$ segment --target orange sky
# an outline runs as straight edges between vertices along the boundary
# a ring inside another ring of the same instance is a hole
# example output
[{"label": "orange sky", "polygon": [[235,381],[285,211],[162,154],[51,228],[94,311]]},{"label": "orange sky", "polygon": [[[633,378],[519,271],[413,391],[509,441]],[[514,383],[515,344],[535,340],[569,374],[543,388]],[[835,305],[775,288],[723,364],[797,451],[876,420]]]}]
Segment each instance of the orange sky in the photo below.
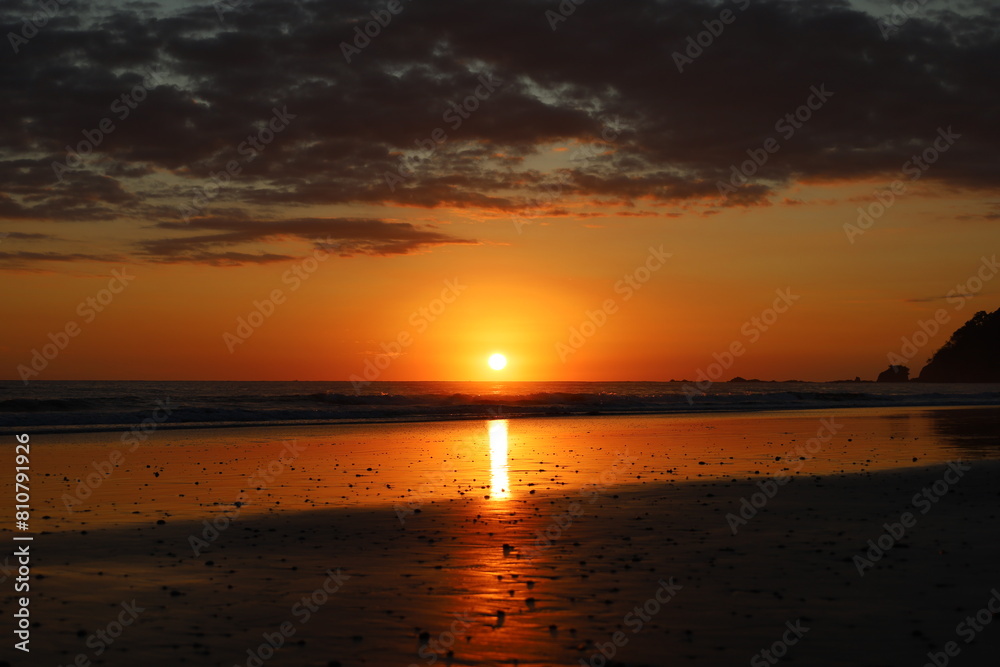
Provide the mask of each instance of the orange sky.
[{"label": "orange sky", "polygon": [[[7,275],[7,323],[1,355],[10,377],[69,322],[78,322],[81,331],[33,379],[346,379],[364,375],[367,361],[387,366],[374,376],[381,380],[658,380],[692,378],[738,340],[746,347],[724,375],[772,379],[871,378],[887,364],[886,357],[940,307],[948,310],[950,322],[913,356],[914,371],[977,309],[994,309],[998,285],[986,281],[980,296],[958,308],[943,297],[976,273],[985,247],[995,246],[999,235],[972,222],[951,223],[955,210],[975,209],[975,202],[931,190],[901,201],[852,245],[842,228],[871,184],[799,188],[789,194],[803,204],[725,210],[706,217],[705,210],[647,207],[660,216],[625,217],[584,205],[577,210],[602,214],[595,217],[538,217],[518,230],[508,217],[398,207],[380,215],[436,225],[458,236],[477,236],[480,244],[441,246],[401,257],[330,257],[309,274],[311,249],[301,242],[275,244],[302,259],[259,266],[218,267],[177,264],[127,263],[135,279],[88,323],[77,305],[106,287],[114,263],[75,262],[71,271],[27,271]],[[244,342],[223,339],[277,288],[285,298]],[[776,290],[787,288],[800,298],[758,336],[751,319],[772,305]],[[634,291],[618,282],[644,264],[653,246],[672,255]],[[615,303],[603,326],[571,342],[571,328],[579,328],[610,299]],[[485,358],[496,350],[508,355],[509,367],[499,372],[488,369]],[[438,302],[450,280],[460,288],[449,304]],[[403,336],[397,356],[378,358]],[[294,279],[296,266],[307,280]]]},{"label": "orange sky", "polygon": [[[892,359],[909,364],[914,378],[929,356],[976,311],[1000,307],[992,259],[1000,239],[996,63],[1000,62],[999,17],[978,5],[916,15],[886,32],[874,3],[743,3],[720,34],[703,33],[719,5],[702,0],[638,3],[587,3],[554,24],[539,0],[511,0],[482,9],[415,3],[364,46],[345,50],[341,43],[373,20],[364,3],[233,3],[223,12],[202,3],[171,2],[65,14],[0,59],[0,83],[9,102],[0,136],[0,277],[5,287],[0,362],[11,379],[486,380],[692,380],[716,366],[714,379],[873,379]],[[495,351],[508,355],[507,368],[492,372],[485,361]],[[963,284],[975,298],[948,299]],[[0,18],[21,24],[14,4]]]}]

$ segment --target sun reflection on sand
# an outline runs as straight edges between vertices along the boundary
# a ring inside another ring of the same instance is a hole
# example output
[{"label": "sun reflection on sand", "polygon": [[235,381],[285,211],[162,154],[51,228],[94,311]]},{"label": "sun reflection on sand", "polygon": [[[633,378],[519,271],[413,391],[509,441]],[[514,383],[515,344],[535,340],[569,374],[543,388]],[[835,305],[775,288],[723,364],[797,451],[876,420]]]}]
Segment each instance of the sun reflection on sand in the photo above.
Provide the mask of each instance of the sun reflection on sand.
[{"label": "sun reflection on sand", "polygon": [[506,499],[510,498],[509,481],[508,450],[508,419],[488,421],[491,474],[491,499]]}]

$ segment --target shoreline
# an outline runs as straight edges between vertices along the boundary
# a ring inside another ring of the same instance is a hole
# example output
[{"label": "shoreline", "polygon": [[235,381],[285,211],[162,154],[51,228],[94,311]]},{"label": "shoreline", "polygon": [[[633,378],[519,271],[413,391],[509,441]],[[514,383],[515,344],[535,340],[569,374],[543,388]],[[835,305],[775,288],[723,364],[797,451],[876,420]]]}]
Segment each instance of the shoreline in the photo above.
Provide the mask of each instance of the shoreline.
[{"label": "shoreline", "polygon": [[[602,652],[615,654],[607,665],[744,664],[779,640],[790,624],[805,633],[785,659],[818,667],[922,664],[952,636],[955,624],[987,601],[1000,549],[996,480],[1000,469],[997,407],[893,408],[537,419],[155,431],[135,446],[122,446],[118,433],[32,434],[31,533],[33,652],[45,664],[74,664],[78,656],[105,664],[251,666],[283,667],[379,664],[467,667],[601,664]],[[1000,642],[1000,628],[962,649],[963,664],[986,664]],[[99,657],[100,635],[128,609],[133,621]],[[6,607],[15,602],[10,589],[0,597]]]},{"label": "shoreline", "polygon": [[[657,409],[648,411],[630,410],[616,411],[612,410],[600,411],[589,410],[585,412],[492,413],[458,415],[399,417],[302,420],[279,420],[172,423],[168,420],[157,424],[156,430],[169,431],[228,429],[294,428],[299,427],[447,423],[459,423],[499,419],[519,421],[529,419],[562,419],[604,417],[657,417],[721,415],[742,415],[800,413],[857,410],[920,410],[987,409],[1000,408],[1000,401],[994,402],[962,402],[945,404],[924,402],[896,403],[890,405],[846,404],[839,402],[815,406],[791,406],[769,405],[756,408],[731,406],[707,406],[702,409],[693,408],[670,410]],[[124,423],[106,424],[78,424],[60,425],[44,424],[13,427],[0,426],[0,437],[8,437],[27,432],[33,435],[99,434],[127,431],[137,426],[142,420]],[[149,416],[147,412],[136,416]]]},{"label": "shoreline", "polygon": [[35,465],[51,473],[32,480],[46,529],[138,523],[150,512],[166,511],[174,518],[201,516],[240,507],[241,514],[341,506],[399,506],[404,514],[441,501],[487,498],[489,503],[519,502],[546,491],[581,488],[609,468],[617,455],[626,454],[633,460],[629,484],[638,486],[663,481],[757,479],[773,475],[814,476],[935,464],[959,457],[981,459],[1000,458],[1000,444],[993,432],[999,408],[890,408],[667,415],[587,416],[511,420],[491,419],[405,423],[274,426],[238,429],[195,429],[47,434],[30,433]]}]

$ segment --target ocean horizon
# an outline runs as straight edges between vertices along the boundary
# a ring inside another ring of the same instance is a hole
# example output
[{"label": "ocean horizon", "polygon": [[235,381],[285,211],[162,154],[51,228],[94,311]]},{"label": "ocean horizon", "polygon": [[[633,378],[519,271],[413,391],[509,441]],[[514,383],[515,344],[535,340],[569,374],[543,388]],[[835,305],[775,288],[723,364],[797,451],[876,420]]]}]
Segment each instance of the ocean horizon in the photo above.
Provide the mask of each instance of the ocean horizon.
[{"label": "ocean horizon", "polygon": [[547,416],[657,414],[879,407],[1000,406],[1000,384],[980,384],[762,381],[713,383],[702,391],[694,382],[455,382],[425,381],[374,382],[362,387],[346,381],[60,381],[34,382],[27,386],[15,381],[0,382],[0,431],[9,433],[29,426],[36,432],[52,431],[113,430],[139,424],[154,412],[166,416],[159,428],[189,428],[278,424],[363,423],[511,418]]}]

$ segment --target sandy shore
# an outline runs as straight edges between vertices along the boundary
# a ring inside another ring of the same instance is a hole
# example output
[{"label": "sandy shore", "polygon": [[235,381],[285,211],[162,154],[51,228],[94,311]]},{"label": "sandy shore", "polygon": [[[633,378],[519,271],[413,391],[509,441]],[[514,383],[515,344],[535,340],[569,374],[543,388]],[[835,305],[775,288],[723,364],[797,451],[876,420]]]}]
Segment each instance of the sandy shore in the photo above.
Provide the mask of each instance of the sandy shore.
[{"label": "sandy shore", "polygon": [[[89,466],[109,455],[108,441],[35,443],[36,509],[32,593],[32,654],[27,661],[7,643],[0,652],[11,664],[212,665],[538,665],[603,664],[644,665],[772,664],[767,657],[806,665],[921,665],[954,640],[956,665],[995,665],[1000,628],[987,624],[968,645],[958,623],[986,606],[1000,582],[999,464],[994,411],[853,411],[825,414],[515,421],[508,424],[438,424],[283,432],[154,434],[70,513],[60,497],[77,489]],[[812,439],[817,452],[796,459],[788,455]],[[842,426],[822,442],[822,419]],[[902,537],[885,536],[884,523],[900,525]],[[3,598],[5,612],[13,606],[8,587]],[[282,462],[267,482],[267,464]],[[868,550],[881,539],[885,554]]]}]

